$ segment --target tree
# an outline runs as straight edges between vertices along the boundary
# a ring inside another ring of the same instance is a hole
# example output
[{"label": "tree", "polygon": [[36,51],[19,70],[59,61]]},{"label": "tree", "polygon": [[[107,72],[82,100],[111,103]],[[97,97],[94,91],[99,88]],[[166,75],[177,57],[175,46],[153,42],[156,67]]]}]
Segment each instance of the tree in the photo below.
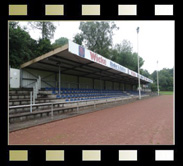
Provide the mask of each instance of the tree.
[{"label": "tree", "polygon": [[[162,91],[172,91],[173,89],[173,68],[171,69],[164,68],[158,72],[159,78],[159,89]],[[157,87],[157,71],[154,71],[151,75],[152,78],[154,82],[156,89]]]},{"label": "tree", "polygon": [[145,69],[140,69],[140,73],[144,76],[148,78],[152,77],[151,76],[149,72]]},{"label": "tree", "polygon": [[52,47],[51,43],[49,39],[39,39],[38,42],[36,50],[36,55],[37,57],[50,51],[53,50],[53,45]]},{"label": "tree", "polygon": [[17,27],[19,23],[20,22],[12,21],[14,22],[9,22],[9,27],[13,29],[17,28]]},{"label": "tree", "polygon": [[18,22],[9,22],[9,63],[11,67],[15,68],[19,68],[21,64],[22,64],[43,54],[48,52],[52,50],[53,48],[49,39],[40,39],[37,41],[31,38],[28,32],[27,32],[18,25]]},{"label": "tree", "polygon": [[82,45],[82,43],[84,39],[82,34],[77,33],[74,38],[73,42],[78,43],[76,44]]},{"label": "tree", "polygon": [[19,26],[17,22],[10,22],[9,25],[9,62],[10,66],[15,68],[19,68],[21,64],[35,57],[36,53],[37,44],[36,40],[34,40],[30,37],[29,33],[24,30]]},{"label": "tree", "polygon": [[60,37],[59,39],[55,40],[55,41],[52,45],[54,49],[62,46],[68,43],[68,39],[64,37]]},{"label": "tree", "polygon": [[42,35],[42,39],[49,39],[53,38],[55,30],[56,30],[56,26],[51,22],[47,22],[41,21],[43,22],[29,22],[29,23],[33,29],[34,28],[41,30]]},{"label": "tree", "polygon": [[[111,58],[110,56],[111,60],[112,60],[132,70],[138,72],[137,59],[137,53],[133,53],[132,50],[132,46],[130,42],[126,40],[123,40],[121,44],[119,44],[115,45],[114,49],[112,49],[111,54]],[[139,66],[141,67],[143,65],[144,61],[140,56],[139,58]]]},{"label": "tree", "polygon": [[76,34],[74,38],[74,41],[81,45],[81,44],[86,46],[89,49],[103,56],[108,58],[110,55],[110,50],[112,46],[112,42],[113,30],[118,29],[118,28],[114,22],[107,22],[101,21],[103,22],[97,21],[93,21],[95,22],[80,22],[80,24],[79,28],[81,31],[81,33]]}]

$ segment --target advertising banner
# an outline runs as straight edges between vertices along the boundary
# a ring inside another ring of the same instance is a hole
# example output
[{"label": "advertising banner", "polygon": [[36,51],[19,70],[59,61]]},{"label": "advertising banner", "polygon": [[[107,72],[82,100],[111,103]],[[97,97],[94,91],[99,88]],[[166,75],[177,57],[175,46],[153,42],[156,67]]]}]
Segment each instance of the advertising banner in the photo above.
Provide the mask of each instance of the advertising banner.
[{"label": "advertising banner", "polygon": [[[81,57],[92,61],[105,66],[121,72],[127,74],[128,74],[134,77],[138,77],[138,73],[135,72],[117,63],[102,56],[85,48],[85,47],[79,45],[69,40],[69,49],[68,47],[69,52],[70,52],[76,55]],[[140,74],[140,79],[145,80],[152,83],[153,81],[141,75]]]}]

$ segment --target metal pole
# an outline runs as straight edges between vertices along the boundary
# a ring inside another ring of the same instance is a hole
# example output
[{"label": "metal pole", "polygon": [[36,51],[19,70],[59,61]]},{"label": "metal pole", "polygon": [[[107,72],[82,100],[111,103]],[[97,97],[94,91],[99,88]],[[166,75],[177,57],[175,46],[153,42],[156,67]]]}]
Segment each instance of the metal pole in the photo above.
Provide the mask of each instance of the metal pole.
[{"label": "metal pole", "polygon": [[53,104],[51,104],[51,116],[53,119]]},{"label": "metal pole", "polygon": [[60,94],[60,64],[59,66],[59,96]]},{"label": "metal pole", "polygon": [[102,90],[101,81],[101,71],[100,73],[100,91],[102,94]]},{"label": "metal pole", "polygon": [[77,113],[79,110],[79,102],[77,100]]},{"label": "metal pole", "polygon": [[32,90],[30,93],[30,111],[32,114]]},{"label": "metal pole", "polygon": [[139,99],[141,99],[141,93],[140,80],[140,76],[139,63],[139,50],[138,46],[139,48],[138,43],[139,45],[138,41],[139,43],[138,39],[139,27],[137,27],[137,48],[138,62],[138,85],[139,89],[138,87],[139,91]]},{"label": "metal pole", "polygon": [[33,104],[35,104],[35,87],[33,87]]},{"label": "metal pole", "polygon": [[158,60],[157,63],[157,85],[158,97],[159,95],[159,83],[158,70]]}]

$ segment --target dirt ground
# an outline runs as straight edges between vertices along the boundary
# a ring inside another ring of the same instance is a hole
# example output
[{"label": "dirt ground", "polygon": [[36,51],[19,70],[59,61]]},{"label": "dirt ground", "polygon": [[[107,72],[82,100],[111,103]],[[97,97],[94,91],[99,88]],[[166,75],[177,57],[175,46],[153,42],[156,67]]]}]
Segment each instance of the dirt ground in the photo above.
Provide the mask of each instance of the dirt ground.
[{"label": "dirt ground", "polygon": [[155,145],[173,145],[173,132],[174,128],[173,123],[173,95],[163,95],[156,97],[150,98],[123,105],[105,109],[75,117],[70,118],[49,123],[25,129],[9,133],[9,144],[12,145]]}]

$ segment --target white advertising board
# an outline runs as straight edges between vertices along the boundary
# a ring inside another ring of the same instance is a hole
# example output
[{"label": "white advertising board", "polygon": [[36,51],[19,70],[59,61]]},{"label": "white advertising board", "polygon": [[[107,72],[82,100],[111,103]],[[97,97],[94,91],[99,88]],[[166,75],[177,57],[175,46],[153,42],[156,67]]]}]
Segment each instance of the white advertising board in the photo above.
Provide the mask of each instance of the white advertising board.
[{"label": "white advertising board", "polygon": [[[135,72],[115,62],[104,57],[85,48],[84,47],[77,44],[69,40],[69,47],[68,51],[76,55],[81,57],[92,61],[100,64],[113,69],[130,75],[134,77],[138,77],[138,73]],[[152,83],[152,80],[149,79],[141,75],[140,74],[140,78],[143,80],[145,80]]]}]

